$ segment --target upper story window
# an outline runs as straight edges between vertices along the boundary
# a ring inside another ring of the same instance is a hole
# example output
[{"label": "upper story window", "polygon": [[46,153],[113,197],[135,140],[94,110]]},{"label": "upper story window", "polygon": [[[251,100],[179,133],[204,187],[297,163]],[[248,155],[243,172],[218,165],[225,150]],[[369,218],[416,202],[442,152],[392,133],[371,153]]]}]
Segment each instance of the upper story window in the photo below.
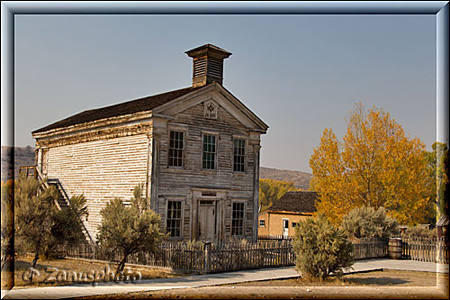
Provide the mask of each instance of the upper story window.
[{"label": "upper story window", "polygon": [[214,135],[204,135],[203,138],[203,169],[214,170],[216,169],[216,156],[217,152],[216,141],[216,136]]},{"label": "upper story window", "polygon": [[243,139],[234,139],[234,157],[233,170],[236,172],[245,172],[245,140]]},{"label": "upper story window", "polygon": [[170,131],[169,151],[168,160],[168,165],[172,167],[183,167],[184,147],[184,132],[180,131]]}]

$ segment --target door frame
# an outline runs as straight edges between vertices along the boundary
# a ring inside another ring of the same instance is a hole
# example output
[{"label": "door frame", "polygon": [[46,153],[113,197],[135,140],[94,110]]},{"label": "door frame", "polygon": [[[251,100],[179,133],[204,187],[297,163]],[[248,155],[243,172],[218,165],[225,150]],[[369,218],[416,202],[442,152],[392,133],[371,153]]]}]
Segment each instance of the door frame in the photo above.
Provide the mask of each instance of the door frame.
[{"label": "door frame", "polygon": [[227,197],[227,190],[223,189],[199,188],[192,188],[191,191],[192,195],[191,202],[190,223],[190,240],[199,240],[199,223],[200,201],[213,201],[215,212],[215,229],[216,233],[213,242],[215,243],[219,243],[225,240],[225,229],[224,225],[225,215],[225,205]]}]

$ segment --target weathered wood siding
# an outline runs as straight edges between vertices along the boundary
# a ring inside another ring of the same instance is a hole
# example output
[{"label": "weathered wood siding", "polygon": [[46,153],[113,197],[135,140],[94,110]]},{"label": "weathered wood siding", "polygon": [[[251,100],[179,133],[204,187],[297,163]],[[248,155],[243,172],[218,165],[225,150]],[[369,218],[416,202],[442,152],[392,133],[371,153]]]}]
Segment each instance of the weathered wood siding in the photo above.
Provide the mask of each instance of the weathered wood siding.
[{"label": "weathered wood siding", "polygon": [[141,183],[145,186],[147,178],[148,150],[148,138],[146,134],[140,134],[131,136],[73,144],[58,147],[50,148],[47,155],[47,166],[48,178],[59,179],[69,197],[83,193],[87,200],[89,212],[87,226],[91,234],[95,238],[97,228],[101,223],[100,210],[111,200],[118,197],[127,202],[133,196],[132,192],[135,186]]},{"label": "weathered wood siding", "polygon": [[[192,220],[192,196],[192,188],[217,189],[226,190],[226,197],[220,205],[224,208],[222,215],[224,229],[222,238],[228,240],[231,234],[232,206],[233,201],[245,201],[245,238],[252,239],[254,209],[253,200],[254,187],[253,183],[254,173],[255,155],[253,147],[250,143],[250,133],[247,128],[224,109],[219,107],[218,114],[218,119],[205,119],[203,104],[199,104],[176,115],[174,119],[167,122],[167,130],[160,135],[160,151],[158,187],[159,194],[157,209],[161,215],[164,223],[166,219],[166,207],[167,199],[177,197],[184,199],[184,208],[183,237],[190,239],[196,220]],[[169,131],[172,130],[181,130],[185,132],[185,162],[183,168],[168,168]],[[202,170],[202,160],[203,134],[217,134],[217,170]],[[246,167],[244,173],[233,172],[233,137],[246,139]]]}]

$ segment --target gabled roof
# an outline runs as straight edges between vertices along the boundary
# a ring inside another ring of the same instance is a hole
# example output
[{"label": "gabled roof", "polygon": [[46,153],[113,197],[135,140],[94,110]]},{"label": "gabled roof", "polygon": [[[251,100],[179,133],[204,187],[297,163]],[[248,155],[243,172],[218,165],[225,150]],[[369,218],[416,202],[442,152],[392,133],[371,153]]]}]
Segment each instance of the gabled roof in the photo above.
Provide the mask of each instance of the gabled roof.
[{"label": "gabled roof", "polygon": [[308,191],[289,191],[271,206],[268,211],[273,212],[283,212],[306,213],[312,213],[316,212],[315,202],[317,199],[317,193]]},{"label": "gabled roof", "polygon": [[121,116],[138,112],[151,110],[157,107],[201,88],[201,87],[195,88],[191,87],[180,89],[160,94],[137,99],[114,105],[96,109],[88,110],[82,112],[34,131],[31,133],[37,133],[78,124],[94,121],[106,118]]}]

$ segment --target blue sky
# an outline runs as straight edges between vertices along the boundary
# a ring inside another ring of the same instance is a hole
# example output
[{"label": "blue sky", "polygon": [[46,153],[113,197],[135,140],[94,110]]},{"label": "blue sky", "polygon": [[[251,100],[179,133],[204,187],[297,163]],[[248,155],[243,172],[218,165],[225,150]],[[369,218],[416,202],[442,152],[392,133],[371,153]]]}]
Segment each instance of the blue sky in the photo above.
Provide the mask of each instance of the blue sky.
[{"label": "blue sky", "polygon": [[356,102],[361,102],[369,108],[375,105],[383,108],[390,113],[410,137],[419,137],[431,150],[431,145],[436,139],[436,40],[435,15],[83,15],[15,15],[15,146],[35,145],[30,132],[84,110],[106,106],[145,96],[191,86],[191,59],[186,56],[185,51],[207,43],[212,43],[233,53],[224,63],[224,86],[243,102],[271,127],[262,138],[261,166],[310,172],[309,159],[314,147],[318,146],[324,128],[332,128],[341,139],[346,129],[345,118]]}]

